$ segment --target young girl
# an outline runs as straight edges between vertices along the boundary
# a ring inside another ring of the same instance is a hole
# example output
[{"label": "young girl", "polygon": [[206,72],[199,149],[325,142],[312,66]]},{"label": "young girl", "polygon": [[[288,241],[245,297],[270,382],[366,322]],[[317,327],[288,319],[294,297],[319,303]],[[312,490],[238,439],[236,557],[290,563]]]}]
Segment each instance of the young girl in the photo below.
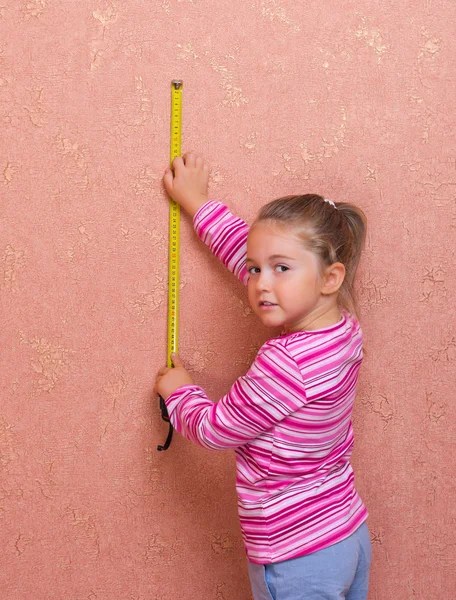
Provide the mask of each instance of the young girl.
[{"label": "young girl", "polygon": [[157,376],[156,391],[165,399],[171,423],[183,436],[208,449],[235,449],[239,517],[248,560],[249,575],[255,600],[366,600],[371,558],[371,543],[366,523],[367,511],[354,486],[354,474],[349,461],[354,444],[351,417],[358,374],[362,360],[362,332],[354,313],[353,282],[365,236],[365,216],[351,204],[335,203],[317,195],[291,196],[272,201],[261,209],[251,229],[220,203],[208,200],[209,169],[200,157],[189,154],[176,158],[163,177],[168,194],[192,216],[197,234],[219,259],[248,287],[248,298],[253,311],[266,326],[282,328],[282,334],[264,343],[251,367],[216,404],[211,401],[200,386],[195,385],[178,356],[173,355],[174,369],[163,368]]}]

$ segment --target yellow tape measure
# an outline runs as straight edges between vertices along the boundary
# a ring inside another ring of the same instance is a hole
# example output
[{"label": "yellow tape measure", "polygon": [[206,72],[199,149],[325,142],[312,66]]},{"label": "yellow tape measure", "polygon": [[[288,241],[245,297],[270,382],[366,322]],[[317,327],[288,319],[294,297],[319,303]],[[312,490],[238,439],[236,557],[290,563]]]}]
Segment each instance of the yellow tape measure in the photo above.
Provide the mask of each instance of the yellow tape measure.
[{"label": "yellow tape measure", "polygon": [[[172,367],[171,353],[178,353],[178,320],[179,298],[179,264],[180,242],[180,207],[174,200],[170,199],[169,238],[168,294],[168,346],[167,367]],[[183,82],[179,80],[173,80],[171,90],[171,131],[170,158],[171,166],[175,157],[181,155],[182,102],[182,94]],[[171,424],[164,399],[160,396],[160,407],[162,419],[169,423],[169,432],[164,445],[157,445],[157,451],[163,451],[169,448],[173,435],[173,428]]]},{"label": "yellow tape measure", "polygon": [[[179,264],[180,242],[180,206],[171,198],[170,203],[169,238],[169,260],[168,283],[168,354],[167,363],[168,367],[172,367],[171,353],[178,353],[178,320],[179,298]],[[170,162],[173,162],[174,158],[181,155],[182,106],[182,98],[183,82],[180,80],[173,80],[171,86],[171,129]]]}]

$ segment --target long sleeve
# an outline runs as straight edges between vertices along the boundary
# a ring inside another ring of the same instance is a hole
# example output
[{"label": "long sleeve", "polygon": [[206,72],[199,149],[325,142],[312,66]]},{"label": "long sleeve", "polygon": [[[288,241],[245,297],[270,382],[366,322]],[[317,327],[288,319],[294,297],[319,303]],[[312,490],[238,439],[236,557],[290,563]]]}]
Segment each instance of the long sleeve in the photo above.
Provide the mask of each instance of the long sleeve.
[{"label": "long sleeve", "polygon": [[246,286],[249,277],[246,266],[247,238],[249,227],[243,220],[234,216],[227,207],[218,202],[209,201],[200,208],[194,216],[194,224],[195,230],[199,237],[210,249],[215,256]]},{"label": "long sleeve", "polygon": [[306,402],[304,386],[301,374],[294,359],[283,345],[272,340],[262,347],[247,374],[236,381],[228,393],[215,404],[208,398],[203,389],[195,385],[182,386],[167,398],[166,403],[171,422],[177,431],[193,442],[210,449],[227,449],[239,447],[254,439],[303,406]]}]

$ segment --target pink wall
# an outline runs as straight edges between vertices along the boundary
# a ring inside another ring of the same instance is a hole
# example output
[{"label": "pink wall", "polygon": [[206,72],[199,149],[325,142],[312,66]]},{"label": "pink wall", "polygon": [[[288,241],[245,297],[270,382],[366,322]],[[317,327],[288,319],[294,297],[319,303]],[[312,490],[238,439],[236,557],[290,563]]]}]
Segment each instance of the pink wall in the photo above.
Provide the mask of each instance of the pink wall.
[{"label": "pink wall", "polygon": [[[167,205],[160,179],[168,160],[170,80],[184,79],[184,147],[203,153],[212,165],[211,193],[249,220],[267,200],[288,193],[318,191],[333,199],[357,202],[367,213],[371,228],[360,274],[359,294],[368,353],[362,373],[355,416],[357,485],[370,510],[369,525],[375,547],[370,600],[455,599],[455,449],[454,366],[456,360],[454,250],[456,244],[455,35],[456,8],[453,0],[360,1],[232,0],[8,0],[0,5],[1,233],[2,350],[0,424],[1,600],[175,600],[182,599],[247,600],[250,596],[244,554],[237,523],[232,454],[207,452],[177,438],[168,453],[155,452],[167,433],[151,395],[155,373],[166,359]],[[243,290],[195,240],[188,219],[183,219],[181,354],[199,381],[216,399],[246,367],[266,334],[249,311]]]}]

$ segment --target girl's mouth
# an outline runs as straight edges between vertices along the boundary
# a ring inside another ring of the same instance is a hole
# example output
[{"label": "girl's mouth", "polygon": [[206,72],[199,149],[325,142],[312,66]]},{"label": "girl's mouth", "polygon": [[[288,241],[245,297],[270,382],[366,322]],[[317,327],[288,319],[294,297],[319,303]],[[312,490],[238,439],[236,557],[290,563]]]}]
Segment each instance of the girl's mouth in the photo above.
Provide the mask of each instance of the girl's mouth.
[{"label": "girl's mouth", "polygon": [[278,305],[267,301],[261,301],[259,304],[259,308],[264,310],[271,309],[277,306]]}]

